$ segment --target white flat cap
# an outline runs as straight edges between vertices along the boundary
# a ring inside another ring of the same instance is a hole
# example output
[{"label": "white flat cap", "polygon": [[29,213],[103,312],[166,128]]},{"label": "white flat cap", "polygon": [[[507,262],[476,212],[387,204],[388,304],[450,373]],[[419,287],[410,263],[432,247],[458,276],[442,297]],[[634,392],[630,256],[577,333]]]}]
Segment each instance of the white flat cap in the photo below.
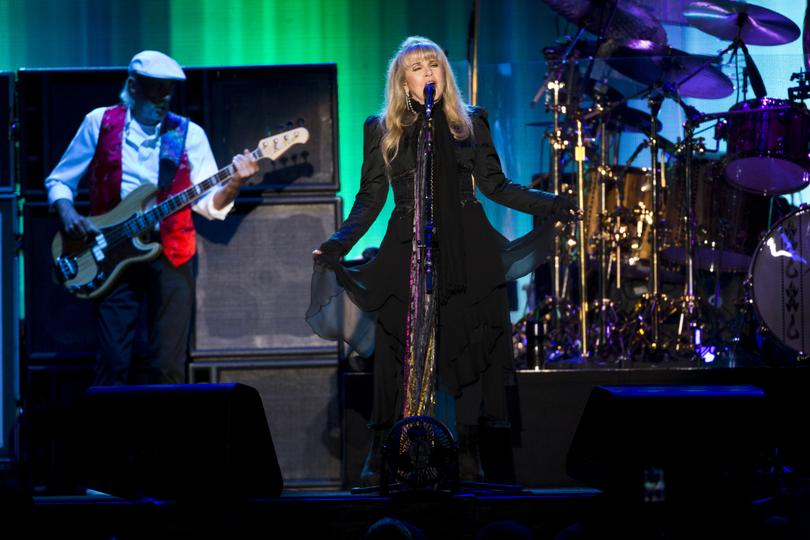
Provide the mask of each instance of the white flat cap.
[{"label": "white flat cap", "polygon": [[176,80],[185,80],[186,77],[181,67],[175,60],[161,52],[150,50],[146,50],[138,53],[133,57],[129,65],[129,72],[152,78]]}]

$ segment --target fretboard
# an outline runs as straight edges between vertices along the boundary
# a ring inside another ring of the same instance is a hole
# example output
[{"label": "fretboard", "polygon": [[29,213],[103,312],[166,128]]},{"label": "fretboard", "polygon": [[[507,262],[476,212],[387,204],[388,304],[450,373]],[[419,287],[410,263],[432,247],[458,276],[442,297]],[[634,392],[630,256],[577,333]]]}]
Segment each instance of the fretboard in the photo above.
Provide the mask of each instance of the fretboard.
[{"label": "fretboard", "polygon": [[[210,177],[168,198],[147,211],[134,216],[126,222],[127,232],[134,237],[152,228],[159,222],[196,201],[214,187],[224,182],[235,174],[234,164],[229,164]],[[260,149],[256,149],[251,154],[252,158],[257,160],[264,157]]]}]

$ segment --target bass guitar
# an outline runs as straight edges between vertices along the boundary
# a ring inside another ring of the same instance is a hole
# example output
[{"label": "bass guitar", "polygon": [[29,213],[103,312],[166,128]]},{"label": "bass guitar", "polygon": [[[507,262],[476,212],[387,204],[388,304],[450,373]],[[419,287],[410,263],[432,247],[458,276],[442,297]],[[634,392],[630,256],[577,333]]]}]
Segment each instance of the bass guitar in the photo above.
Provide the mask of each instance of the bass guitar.
[{"label": "bass guitar", "polygon": [[[89,218],[101,232],[81,239],[74,238],[61,231],[52,240],[51,250],[57,277],[70,293],[80,298],[97,298],[109,291],[125,268],[135,263],[156,259],[163,248],[159,243],[147,241],[149,236],[159,222],[196,201],[213,188],[227,181],[236,172],[232,165],[228,165],[207,179],[188,188],[147,209],[148,205],[156,195],[158,188],[154,185],[143,185],[132,191],[110,212]],[[308,141],[309,133],[306,128],[300,127],[262,139],[251,155],[256,160],[265,159],[275,160],[291,147]]]}]

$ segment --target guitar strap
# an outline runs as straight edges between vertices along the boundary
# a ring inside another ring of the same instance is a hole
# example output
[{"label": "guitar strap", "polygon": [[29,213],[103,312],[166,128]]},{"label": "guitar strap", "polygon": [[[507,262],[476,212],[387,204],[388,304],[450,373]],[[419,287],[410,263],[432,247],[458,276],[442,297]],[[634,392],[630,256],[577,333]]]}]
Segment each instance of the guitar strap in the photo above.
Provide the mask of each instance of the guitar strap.
[{"label": "guitar strap", "polygon": [[158,186],[164,191],[169,191],[170,186],[175,177],[180,164],[185,146],[185,142],[188,131],[188,119],[169,112],[163,123],[162,129],[159,162]]}]

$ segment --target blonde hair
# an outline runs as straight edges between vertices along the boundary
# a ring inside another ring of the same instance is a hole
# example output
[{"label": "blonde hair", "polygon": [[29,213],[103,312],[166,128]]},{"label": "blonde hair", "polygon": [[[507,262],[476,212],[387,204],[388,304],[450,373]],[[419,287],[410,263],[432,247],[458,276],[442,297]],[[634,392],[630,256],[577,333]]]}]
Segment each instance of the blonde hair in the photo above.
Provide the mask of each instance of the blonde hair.
[{"label": "blonde hair", "polygon": [[421,36],[411,36],[404,40],[389,64],[387,77],[384,106],[380,116],[385,131],[381,146],[386,171],[390,170],[390,164],[398,154],[400,141],[406,128],[410,126],[416,121],[417,115],[408,109],[405,88],[405,70],[410,58],[417,54],[424,59],[437,59],[444,72],[445,85],[442,96],[442,108],[447,118],[453,137],[457,140],[467,140],[473,131],[469,108],[462,99],[454,76],[445,53],[435,42]]}]

